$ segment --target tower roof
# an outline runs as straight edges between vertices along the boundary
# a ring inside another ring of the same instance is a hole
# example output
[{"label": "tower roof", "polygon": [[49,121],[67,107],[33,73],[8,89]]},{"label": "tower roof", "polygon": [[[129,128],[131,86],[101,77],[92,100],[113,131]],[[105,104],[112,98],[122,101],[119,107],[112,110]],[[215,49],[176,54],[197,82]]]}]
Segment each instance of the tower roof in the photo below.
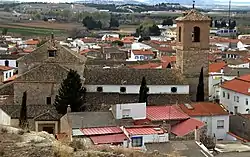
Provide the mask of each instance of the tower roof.
[{"label": "tower roof", "polygon": [[207,16],[201,13],[194,9],[193,9],[189,11],[184,15],[186,16],[179,17],[175,20],[177,21],[211,21],[211,19]]}]

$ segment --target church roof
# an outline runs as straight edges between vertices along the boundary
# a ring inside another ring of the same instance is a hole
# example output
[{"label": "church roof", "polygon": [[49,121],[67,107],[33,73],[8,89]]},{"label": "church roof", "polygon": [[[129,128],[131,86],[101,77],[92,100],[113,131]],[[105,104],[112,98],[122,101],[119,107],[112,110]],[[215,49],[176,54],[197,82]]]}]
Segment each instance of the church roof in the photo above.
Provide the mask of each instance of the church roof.
[{"label": "church roof", "polygon": [[84,71],[85,80],[85,84],[88,85],[122,85],[120,84],[127,85],[140,85],[143,77],[145,77],[148,85],[187,85],[187,84],[186,80],[182,77],[179,71],[174,69],[141,69],[119,68],[94,68],[86,67]]},{"label": "church roof", "polygon": [[179,17],[175,20],[177,21],[211,21],[211,19],[207,16],[194,9],[193,9],[189,11],[188,11],[185,16]]}]

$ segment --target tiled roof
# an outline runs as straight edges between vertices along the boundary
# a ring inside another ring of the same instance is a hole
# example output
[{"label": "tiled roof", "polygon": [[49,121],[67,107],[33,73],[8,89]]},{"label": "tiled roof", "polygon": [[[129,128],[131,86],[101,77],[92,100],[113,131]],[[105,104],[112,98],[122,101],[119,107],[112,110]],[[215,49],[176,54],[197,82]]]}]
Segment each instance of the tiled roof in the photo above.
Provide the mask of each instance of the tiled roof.
[{"label": "tiled roof", "polygon": [[213,63],[209,64],[209,72],[221,72],[219,71],[227,65],[225,62],[215,62],[217,63]]},{"label": "tiled roof", "polygon": [[188,109],[184,104],[179,105],[182,110],[187,114],[192,117],[193,116],[215,116],[224,115],[228,115],[228,113],[218,104],[217,104],[210,102],[199,102],[195,103],[189,104],[192,108]]},{"label": "tiled roof", "polygon": [[166,64],[164,65],[168,65],[170,63],[175,63],[176,61],[176,56],[162,56],[161,59],[162,62]]},{"label": "tiled roof", "polygon": [[[43,115],[49,113],[53,116],[52,117],[50,116],[43,117],[43,120],[59,120],[61,116],[61,115],[58,114],[54,106],[52,105],[27,105],[27,117],[32,119],[34,118],[38,118]],[[20,115],[20,113],[21,105],[1,105],[0,108],[4,111],[9,115],[10,115],[12,119],[18,119]]]},{"label": "tiled roof", "polygon": [[101,135],[110,134],[114,134],[123,133],[121,129],[122,128],[117,127],[113,126],[115,127],[102,127],[88,128],[84,128],[80,129],[83,134],[86,135]]},{"label": "tiled roof", "polygon": [[166,52],[175,52],[175,50],[172,50],[174,49],[170,46],[166,47],[157,47],[155,48],[159,51]]},{"label": "tiled roof", "polygon": [[7,71],[13,69],[12,67],[4,66],[0,65],[0,71]]},{"label": "tiled roof", "polygon": [[177,18],[176,21],[211,21],[211,19],[207,16],[194,9],[193,9],[188,12],[187,13],[185,16]]},{"label": "tiled roof", "polygon": [[198,120],[191,118],[189,119],[188,119],[172,127],[171,130],[172,133],[178,136],[184,136],[191,132],[193,132],[196,128],[196,127],[200,128],[204,126],[205,124],[202,122]]},{"label": "tiled roof", "polygon": [[31,45],[35,45],[39,44],[39,40],[28,40],[24,42],[26,43],[24,44]]},{"label": "tiled roof", "polygon": [[236,78],[234,79],[229,81],[225,81],[221,86],[222,88],[234,91],[235,92],[242,93],[240,94],[250,95],[250,92],[248,92],[250,85],[250,76],[249,74],[247,75],[242,76],[238,78]]},{"label": "tiled roof", "polygon": [[[69,114],[69,115],[72,120],[72,128],[83,128],[94,127],[98,127],[115,126],[116,124],[115,119],[114,119],[112,114],[109,110],[108,112],[73,112]],[[97,105],[96,103],[95,105]]]},{"label": "tiled roof", "polygon": [[154,55],[154,53],[150,50],[132,50],[132,53],[135,55]]},{"label": "tiled roof", "polygon": [[235,43],[235,44],[239,42],[239,40],[237,39],[233,39],[222,37],[217,37],[215,38],[210,38],[210,43],[231,43],[229,42],[234,43]]},{"label": "tiled roof", "polygon": [[104,39],[106,40],[104,41],[120,41],[120,38],[116,37],[109,37]]},{"label": "tiled roof", "polygon": [[134,120],[134,125],[142,125],[149,124],[151,121],[150,120],[146,118],[147,119]]},{"label": "tiled roof", "polygon": [[81,38],[81,40],[85,43],[94,43],[98,40],[96,38],[84,37],[86,38]]},{"label": "tiled roof", "polygon": [[83,55],[89,52],[100,52],[100,51],[93,49],[86,49],[84,50],[83,50],[79,53],[82,55]]},{"label": "tiled roof", "polygon": [[152,69],[161,68],[162,64],[160,63],[149,63],[147,64],[142,64],[129,66],[129,68],[140,69]]},{"label": "tiled roof", "polygon": [[142,77],[145,77],[148,85],[183,85],[187,84],[187,83],[183,77],[181,76],[179,71],[174,69],[138,69],[122,68],[124,67],[118,68],[108,68],[106,69],[94,67],[95,68],[91,67],[87,68],[87,66],[84,70],[85,82],[86,85],[122,85],[120,84],[129,85],[140,85],[141,83]]},{"label": "tiled roof", "polygon": [[95,145],[100,144],[104,144],[119,143],[124,143],[122,142],[128,138],[122,133],[119,134],[107,135],[94,136],[90,136],[90,138]]},{"label": "tiled roof", "polygon": [[177,106],[173,106],[175,105],[171,106],[147,106],[146,110],[147,114],[147,119],[148,119],[152,121],[171,120],[180,120],[187,119],[190,117],[185,113]]},{"label": "tiled roof", "polygon": [[159,45],[163,45],[171,43],[171,41],[164,41],[154,40],[150,40],[151,43]]},{"label": "tiled roof", "polygon": [[158,126],[137,126],[135,127],[125,127],[126,132],[127,131],[129,135],[145,135],[160,134],[164,134],[165,131],[161,128]]}]

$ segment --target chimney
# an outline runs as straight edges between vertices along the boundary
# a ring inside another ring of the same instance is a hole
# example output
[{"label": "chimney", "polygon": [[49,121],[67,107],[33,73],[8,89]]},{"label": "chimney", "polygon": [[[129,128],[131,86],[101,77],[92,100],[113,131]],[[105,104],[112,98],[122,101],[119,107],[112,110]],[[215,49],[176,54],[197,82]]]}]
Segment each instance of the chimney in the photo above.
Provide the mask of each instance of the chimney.
[{"label": "chimney", "polygon": [[67,113],[70,113],[71,112],[71,108],[69,104],[67,108]]},{"label": "chimney", "polygon": [[222,73],[224,73],[224,69],[222,67],[220,73],[224,74]]}]

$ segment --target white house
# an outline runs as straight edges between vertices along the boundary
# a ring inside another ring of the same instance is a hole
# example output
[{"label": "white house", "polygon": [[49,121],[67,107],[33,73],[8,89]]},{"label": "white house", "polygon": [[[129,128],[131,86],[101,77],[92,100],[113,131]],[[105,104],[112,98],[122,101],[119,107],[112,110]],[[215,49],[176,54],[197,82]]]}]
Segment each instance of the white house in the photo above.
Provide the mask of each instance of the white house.
[{"label": "white house", "polygon": [[224,82],[221,86],[220,97],[220,104],[221,104],[232,114],[238,113],[245,114],[249,113],[250,107],[249,108],[250,94],[250,75],[243,75],[245,76],[238,77],[232,80]]},{"label": "white house", "polygon": [[146,103],[132,103],[128,104],[117,104],[112,106],[112,112],[114,116],[115,119],[120,119],[127,118],[127,117],[131,118],[135,120],[144,119],[146,119]]},{"label": "white house", "polygon": [[113,34],[109,33],[111,34],[104,34],[101,39],[102,41],[106,41],[108,37],[109,38],[119,38],[119,34],[111,33]]},{"label": "white house", "polygon": [[130,57],[128,60],[129,61],[137,61],[152,60],[154,58],[155,58],[157,52],[153,52],[152,50],[147,49],[143,49],[141,50],[131,50]]},{"label": "white house", "polygon": [[219,140],[226,140],[227,138],[227,134],[229,130],[229,114],[225,111],[223,107],[222,107],[218,104],[207,102],[199,102],[201,103],[185,104],[180,105],[180,108],[187,114],[192,118],[194,118],[203,122],[207,125],[207,134],[213,137],[215,134],[216,139]]},{"label": "white house", "polygon": [[14,75],[14,71],[15,69],[10,67],[2,66],[0,66],[0,69],[2,77],[0,80],[3,82],[7,80]]},{"label": "white house", "polygon": [[[243,40],[242,40],[237,43],[237,47],[240,51],[247,50],[248,50],[247,47],[250,47],[250,43]],[[249,40],[248,39],[248,41],[249,41]]]},{"label": "white house", "polygon": [[158,126],[135,126],[133,127],[121,127],[121,128],[126,136],[129,137],[129,140],[125,141],[128,143],[124,143],[125,145],[125,147],[130,147],[128,148],[134,147],[145,148],[145,144],[148,143],[159,143],[168,142],[169,140],[169,135],[165,130]]},{"label": "white house", "polygon": [[152,49],[152,47],[148,45],[142,43],[136,42],[131,45],[131,50],[144,50],[142,49],[147,50]]}]

